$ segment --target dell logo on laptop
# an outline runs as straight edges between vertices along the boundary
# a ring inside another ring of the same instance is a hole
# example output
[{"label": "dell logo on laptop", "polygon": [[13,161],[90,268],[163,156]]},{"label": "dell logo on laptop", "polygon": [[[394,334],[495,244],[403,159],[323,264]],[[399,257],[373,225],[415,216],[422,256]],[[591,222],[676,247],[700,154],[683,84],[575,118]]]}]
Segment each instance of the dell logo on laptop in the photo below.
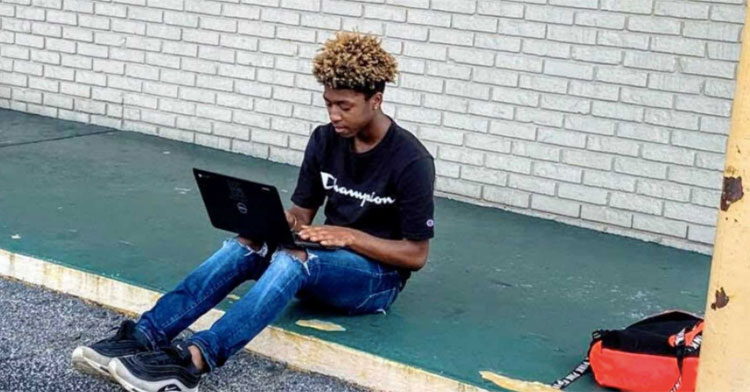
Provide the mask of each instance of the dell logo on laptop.
[{"label": "dell logo on laptop", "polygon": [[237,208],[240,213],[242,214],[246,214],[248,211],[247,207],[244,203],[240,202],[237,203]]}]

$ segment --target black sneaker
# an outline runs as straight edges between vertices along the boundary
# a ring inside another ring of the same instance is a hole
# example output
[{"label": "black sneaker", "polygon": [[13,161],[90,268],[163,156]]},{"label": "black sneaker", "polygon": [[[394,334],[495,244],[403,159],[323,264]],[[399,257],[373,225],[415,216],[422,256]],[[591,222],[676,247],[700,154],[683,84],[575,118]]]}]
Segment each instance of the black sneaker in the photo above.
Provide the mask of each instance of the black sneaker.
[{"label": "black sneaker", "polygon": [[151,350],[137,341],[134,334],[135,330],[135,323],[130,320],[125,320],[121,325],[114,336],[100,341],[88,346],[80,346],[75,349],[72,354],[72,362],[74,367],[80,371],[89,374],[111,378],[108,368],[110,361],[117,357],[127,356]]},{"label": "black sneaker", "polygon": [[176,391],[185,392],[198,390],[198,386],[202,373],[192,364],[192,357],[186,341],[174,341],[170,347],[165,347],[159,351],[143,353],[128,357],[116,358],[110,362],[109,371],[117,382],[129,391],[134,392],[169,392]]}]

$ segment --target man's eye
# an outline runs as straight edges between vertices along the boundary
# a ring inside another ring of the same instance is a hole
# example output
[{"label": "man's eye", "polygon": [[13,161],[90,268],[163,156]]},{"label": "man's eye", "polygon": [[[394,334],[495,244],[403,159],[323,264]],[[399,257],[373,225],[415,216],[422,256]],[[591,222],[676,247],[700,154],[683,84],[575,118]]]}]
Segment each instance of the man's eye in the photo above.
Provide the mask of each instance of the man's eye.
[{"label": "man's eye", "polygon": [[346,111],[348,111],[352,108],[349,106],[341,106],[341,108],[340,106],[341,110]]}]

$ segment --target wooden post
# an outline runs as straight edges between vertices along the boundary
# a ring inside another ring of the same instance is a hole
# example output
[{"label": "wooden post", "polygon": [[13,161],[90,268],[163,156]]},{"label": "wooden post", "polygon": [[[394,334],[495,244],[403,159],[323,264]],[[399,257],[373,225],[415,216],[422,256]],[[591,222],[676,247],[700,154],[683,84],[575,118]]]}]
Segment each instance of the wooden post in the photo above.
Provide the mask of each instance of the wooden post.
[{"label": "wooden post", "polygon": [[711,268],[706,309],[706,321],[697,382],[697,390],[703,392],[714,392],[750,391],[750,339],[747,335],[750,331],[750,199],[750,129],[750,28],[750,13],[746,13],[735,95],[732,111],[730,132],[727,148],[723,187]]}]

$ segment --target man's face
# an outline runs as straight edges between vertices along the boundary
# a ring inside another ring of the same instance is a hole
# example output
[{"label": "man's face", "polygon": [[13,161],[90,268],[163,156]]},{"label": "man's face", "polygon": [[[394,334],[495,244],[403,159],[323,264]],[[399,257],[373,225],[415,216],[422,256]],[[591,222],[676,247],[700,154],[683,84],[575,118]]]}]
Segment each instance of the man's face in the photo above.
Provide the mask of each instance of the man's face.
[{"label": "man's face", "polygon": [[334,89],[326,86],[323,95],[330,120],[339,136],[347,138],[353,137],[359,133],[364,127],[370,123],[376,114],[381,102],[382,93],[376,93],[367,101],[364,94],[350,89]]}]

